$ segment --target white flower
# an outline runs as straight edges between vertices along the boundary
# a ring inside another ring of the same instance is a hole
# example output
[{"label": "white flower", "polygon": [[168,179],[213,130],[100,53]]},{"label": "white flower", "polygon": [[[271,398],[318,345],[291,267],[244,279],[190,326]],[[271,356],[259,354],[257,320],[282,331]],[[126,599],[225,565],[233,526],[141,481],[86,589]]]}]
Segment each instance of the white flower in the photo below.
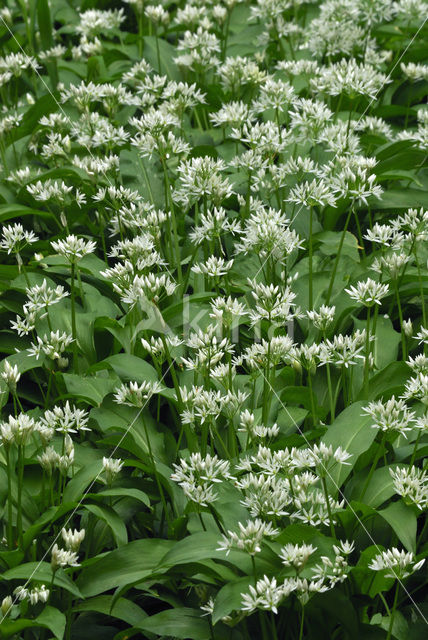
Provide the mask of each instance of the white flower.
[{"label": "white flower", "polygon": [[76,262],[86,255],[94,252],[97,243],[93,241],[85,241],[81,238],[79,238],[74,235],[70,235],[64,240],[60,240],[51,242],[51,246],[56,252],[65,257],[71,262]]},{"label": "white flower", "polygon": [[391,549],[383,552],[375,557],[368,566],[371,569],[375,571],[387,571],[384,576],[396,579],[401,580],[409,576],[418,570],[423,566],[425,559],[423,559],[416,563],[413,552],[405,552],[394,547]]},{"label": "white flower", "polygon": [[119,459],[103,457],[103,471],[105,472],[108,484],[111,484],[114,478],[121,470],[123,466],[123,461]]},{"label": "white flower", "polygon": [[3,364],[4,369],[1,373],[1,376],[8,386],[10,391],[15,394],[16,390],[17,382],[19,381],[21,376],[19,372],[18,366],[16,364],[12,366],[6,358]]},{"label": "white flower", "polygon": [[122,384],[120,388],[116,388],[114,398],[115,402],[119,404],[125,404],[129,406],[141,407],[145,406],[152,395],[160,393],[163,389],[163,387],[160,382],[145,381],[140,384],[131,381],[127,384]]},{"label": "white flower", "polygon": [[235,547],[246,552],[251,555],[261,552],[261,543],[264,537],[275,537],[279,534],[279,530],[274,528],[270,522],[267,523],[258,518],[254,520],[248,520],[246,524],[238,522],[239,530],[237,533],[229,530],[228,535],[224,535],[217,550],[222,550],[226,551],[226,555]]},{"label": "white flower", "polygon": [[67,550],[77,552],[79,548],[85,537],[85,529],[78,531],[76,528],[74,531],[71,529],[67,530],[64,528],[61,529],[61,535],[66,546]]},{"label": "white flower", "polygon": [[287,567],[292,566],[299,572],[305,565],[310,557],[318,548],[304,543],[295,545],[290,543],[284,546],[279,553],[283,565]]},{"label": "white flower", "polygon": [[388,295],[390,285],[378,283],[369,278],[367,280],[358,282],[356,287],[352,286],[348,289],[345,290],[351,298],[359,302],[368,307],[372,307],[374,303],[381,305],[381,299]]},{"label": "white flower", "polygon": [[38,241],[38,237],[31,231],[26,231],[20,223],[2,227],[2,239],[0,242],[0,248],[8,252],[8,254],[13,253],[19,253],[27,244],[31,244]]},{"label": "white flower", "polygon": [[51,566],[54,573],[59,567],[63,568],[67,566],[71,566],[76,567],[80,566],[78,562],[78,554],[73,551],[60,549],[56,543],[52,548],[51,557]]},{"label": "white flower", "polygon": [[384,431],[397,431],[405,436],[405,432],[412,430],[412,425],[415,421],[415,413],[410,411],[403,400],[398,400],[393,396],[384,403],[381,400],[373,402],[363,408],[363,412],[374,420],[372,427]]}]

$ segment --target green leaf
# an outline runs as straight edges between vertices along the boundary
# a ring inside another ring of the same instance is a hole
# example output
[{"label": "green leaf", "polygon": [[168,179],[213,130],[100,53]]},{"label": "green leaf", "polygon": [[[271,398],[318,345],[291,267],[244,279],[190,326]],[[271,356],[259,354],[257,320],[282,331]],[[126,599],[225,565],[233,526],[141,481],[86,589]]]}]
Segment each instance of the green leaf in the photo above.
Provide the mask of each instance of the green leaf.
[{"label": "green leaf", "polygon": [[73,608],[75,612],[87,611],[94,611],[105,615],[114,617],[119,619],[134,627],[139,627],[142,621],[147,615],[137,604],[125,598],[121,597],[114,602],[114,596],[97,596],[79,604]]},{"label": "green leaf", "polygon": [[82,570],[77,580],[77,584],[85,597],[94,596],[114,588],[132,584],[142,580],[153,574],[154,570],[167,551],[174,545],[173,541],[158,539],[139,539],[106,554],[101,558]]},{"label": "green leaf", "polygon": [[77,502],[81,497],[83,493],[95,478],[97,478],[101,471],[102,467],[102,460],[90,464],[90,466],[85,466],[80,469],[66,485],[63,495],[63,502]]},{"label": "green leaf", "polygon": [[407,188],[402,190],[391,189],[383,193],[381,200],[372,200],[371,205],[374,210],[378,210],[389,209],[394,210],[399,209],[418,208],[422,207],[427,210],[428,206],[428,194],[426,190],[419,190]]},{"label": "green leaf", "polygon": [[[339,246],[341,242],[342,232],[324,231],[314,235],[314,242],[320,242],[320,251],[326,255],[335,256],[338,252]],[[354,235],[347,231],[345,234],[345,238],[343,242],[342,251],[341,249],[342,255],[346,255],[359,263],[358,243],[357,239]]]},{"label": "green leaf", "polygon": [[174,61],[174,57],[176,56],[176,50],[172,45],[162,38],[158,38],[159,53],[161,69],[159,69],[156,40],[155,36],[144,36],[144,57],[151,65],[155,69],[162,75],[166,74],[170,80],[181,80],[181,75],[177,66]]},{"label": "green leaf", "polygon": [[327,483],[334,486],[337,490],[350,474],[357,461],[359,456],[368,449],[375,438],[377,431],[370,426],[372,421],[370,417],[363,414],[362,410],[366,403],[362,402],[356,402],[345,409],[336,419],[328,429],[322,440],[326,445],[331,446],[335,449],[340,446],[353,456],[347,465],[341,465],[337,464],[332,468],[327,477]]},{"label": "green leaf", "polygon": [[[370,483],[367,488],[364,497],[364,503],[369,506],[376,508],[392,497],[395,493],[392,479],[389,469],[396,469],[398,465],[394,464],[392,465],[384,466],[377,469],[373,474]],[[347,491],[348,499],[354,499],[358,500],[365,482],[367,475],[367,470],[358,473],[352,480],[352,485],[347,487]]]},{"label": "green leaf", "polygon": [[405,384],[410,377],[412,372],[409,366],[405,363],[401,361],[399,362],[392,362],[370,379],[368,399],[371,400],[375,400],[382,397],[386,400],[390,398],[392,395],[399,396],[404,390]]},{"label": "green leaf", "polygon": [[173,636],[175,639],[192,640],[208,640],[211,636],[210,627],[206,618],[202,617],[202,612],[197,609],[184,608],[179,608],[169,609],[149,617],[140,626],[141,630],[155,633],[159,635]]},{"label": "green leaf", "polygon": [[[29,562],[8,570],[1,575],[1,579],[6,580],[14,580],[18,579],[25,580],[31,579],[49,584],[52,578],[52,571],[50,563],[41,561]],[[78,598],[83,598],[82,594],[77,586],[62,569],[58,569],[55,575],[54,585],[65,589]]]},{"label": "green leaf", "polygon": [[113,378],[107,377],[96,376],[86,377],[80,376],[76,374],[63,373],[62,375],[67,391],[70,395],[95,406],[100,406],[105,396],[113,392],[118,385],[118,381]]},{"label": "green leaf", "polygon": [[46,606],[39,616],[36,619],[39,625],[48,628],[54,635],[58,640],[62,640],[65,631],[66,621],[66,616],[60,611],[56,608],[51,606]]},{"label": "green leaf", "polygon": [[384,550],[383,546],[373,545],[364,550],[360,556],[357,565],[350,571],[353,577],[359,592],[372,598],[382,592],[387,591],[391,588],[394,583],[394,579],[385,577],[383,571],[374,571],[368,567],[372,560]]},{"label": "green leaf", "polygon": [[36,216],[48,220],[56,220],[52,213],[35,209],[19,204],[5,204],[0,206],[0,222],[4,223],[10,220],[27,216]]},{"label": "green leaf", "polygon": [[[396,610],[394,617],[392,628],[392,637],[397,638],[397,640],[409,640],[409,626],[407,621],[403,614],[398,610]],[[370,624],[378,626],[384,630],[388,635],[391,619],[390,615],[384,616],[380,613],[376,613],[370,620]]]},{"label": "green leaf", "polygon": [[28,135],[31,135],[38,126],[42,116],[47,115],[58,110],[58,95],[47,93],[36,100],[35,104],[32,105],[25,114],[20,126],[13,130],[7,138],[9,144],[18,140]]},{"label": "green leaf", "polygon": [[102,365],[109,365],[121,379],[135,381],[141,383],[145,381],[158,381],[158,375],[153,366],[141,358],[130,354],[120,353],[111,356],[105,359],[97,365],[97,368],[102,368]]},{"label": "green leaf", "polygon": [[114,538],[118,547],[126,545],[128,541],[128,538],[126,526],[122,520],[114,510],[114,509],[105,505],[83,503],[84,508],[91,512],[98,518],[105,522],[111,530]]},{"label": "green leaf", "polygon": [[7,638],[15,635],[26,629],[37,627],[46,628],[50,630],[57,640],[62,640],[65,631],[66,619],[65,615],[55,608],[47,605],[36,619],[30,619],[20,618],[15,620],[7,619],[3,620],[0,625],[0,638]]},{"label": "green leaf", "polygon": [[242,604],[242,593],[248,592],[248,586],[254,584],[254,576],[246,576],[223,586],[218,593],[215,599],[212,620],[214,625],[225,616],[229,615],[232,611],[240,609]]},{"label": "green leaf", "polygon": [[[35,521],[33,523],[24,533],[23,539],[24,543],[24,548],[28,548],[37,535],[47,524],[51,524],[63,516],[74,508],[77,500],[70,502],[65,501],[63,497],[63,503],[57,507],[55,506],[50,507]],[[80,493],[78,497],[80,497]]]},{"label": "green leaf", "polygon": [[52,25],[50,12],[48,0],[37,0],[37,7],[38,23],[41,41],[43,49],[48,50],[53,46],[52,31]]},{"label": "green leaf", "polygon": [[416,551],[417,518],[414,509],[407,505],[406,506],[402,500],[391,503],[388,507],[378,512],[388,523],[395,532],[401,542],[406,548],[409,551],[416,553]]},{"label": "green leaf", "polygon": [[216,552],[219,543],[220,537],[218,533],[203,531],[191,535],[175,543],[173,548],[169,550],[161,562],[159,566],[172,566],[191,562],[195,562],[206,559],[220,557],[218,558],[226,559],[225,552]]},{"label": "green leaf", "polygon": [[138,489],[131,487],[115,487],[113,488],[104,490],[97,493],[87,494],[87,497],[90,498],[95,499],[107,497],[120,497],[133,498],[144,504],[150,508],[150,499],[146,493]]}]

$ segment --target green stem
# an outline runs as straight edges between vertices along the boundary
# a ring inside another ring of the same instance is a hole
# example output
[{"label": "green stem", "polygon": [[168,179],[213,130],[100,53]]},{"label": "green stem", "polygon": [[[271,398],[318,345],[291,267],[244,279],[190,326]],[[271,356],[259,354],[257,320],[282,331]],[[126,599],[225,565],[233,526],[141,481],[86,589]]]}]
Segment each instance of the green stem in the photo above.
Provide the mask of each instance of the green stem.
[{"label": "green stem", "polygon": [[330,424],[334,421],[335,417],[335,405],[333,397],[333,392],[332,388],[331,375],[330,363],[327,362],[326,365],[327,380],[330,408]]},{"label": "green stem", "polygon": [[369,389],[369,380],[370,358],[370,307],[367,307],[366,330],[365,360],[364,373],[364,396],[367,400]]},{"label": "green stem", "polygon": [[12,472],[10,461],[10,450],[9,446],[5,444],[6,469],[7,475],[7,492],[8,510],[7,533],[7,537],[8,547],[11,551],[13,548],[13,535],[12,512],[12,480],[11,476]]},{"label": "green stem", "polygon": [[307,378],[310,396],[311,409],[312,415],[312,426],[316,426],[317,422],[317,418],[316,414],[313,389],[311,374],[308,370]]},{"label": "green stem", "polygon": [[75,276],[76,266],[74,260],[71,263],[71,303],[72,327],[73,349],[73,367],[74,373],[78,373],[77,350],[77,339],[76,320],[75,297]]},{"label": "green stem", "polygon": [[384,431],[375,456],[368,475],[367,476],[362,492],[358,500],[361,503],[363,499],[377,465],[378,462],[381,456],[382,450],[383,450],[387,432]]},{"label": "green stem", "polygon": [[412,455],[410,462],[410,466],[412,466],[414,463],[416,457],[419,441],[423,432],[421,431],[423,430],[419,430],[419,432],[415,441],[415,443]]},{"label": "green stem", "polygon": [[313,207],[310,207],[309,230],[309,309],[313,309],[313,241],[312,237],[313,229]]},{"label": "green stem", "polygon": [[300,619],[299,638],[299,640],[302,640],[303,638],[304,624],[304,620],[305,608],[303,604],[301,606],[302,609]]},{"label": "green stem", "polygon": [[329,518],[329,522],[331,534],[334,539],[336,539],[336,535],[333,520],[329,498],[325,476],[322,476],[321,479],[324,493],[325,497],[328,514]]},{"label": "green stem", "polygon": [[399,292],[397,283],[397,279],[395,277],[394,281],[396,297],[401,331],[402,354],[402,358],[404,362],[407,360],[407,344],[403,326],[403,316],[402,309]]},{"label": "green stem", "polygon": [[23,537],[22,514],[22,491],[23,487],[24,465],[23,445],[18,445],[18,481],[17,504],[17,529],[18,543],[21,550],[23,547]]},{"label": "green stem", "polygon": [[164,174],[165,188],[165,200],[167,205],[167,199],[169,195],[170,206],[171,220],[172,225],[174,242],[175,254],[175,259],[179,283],[183,282],[182,281],[181,256],[180,251],[178,234],[175,214],[175,210],[171,190],[171,185],[168,176],[168,172],[165,160],[161,156],[161,161],[163,169]]},{"label": "green stem", "polygon": [[150,438],[148,432],[146,422],[142,414],[142,418],[143,424],[147,445],[150,459],[152,464],[156,482],[160,495],[166,519],[169,524],[170,522],[166,501],[155,462],[151,446]]},{"label": "green stem", "polygon": [[393,626],[395,614],[398,598],[400,583],[401,582],[397,581],[395,591],[394,599],[390,620],[387,636],[386,640],[390,640],[392,633]]},{"label": "green stem", "polygon": [[348,213],[342,233],[340,240],[337,254],[335,260],[331,276],[325,304],[329,304],[333,288],[337,270],[344,242],[346,235],[346,233],[353,210],[352,207]]}]

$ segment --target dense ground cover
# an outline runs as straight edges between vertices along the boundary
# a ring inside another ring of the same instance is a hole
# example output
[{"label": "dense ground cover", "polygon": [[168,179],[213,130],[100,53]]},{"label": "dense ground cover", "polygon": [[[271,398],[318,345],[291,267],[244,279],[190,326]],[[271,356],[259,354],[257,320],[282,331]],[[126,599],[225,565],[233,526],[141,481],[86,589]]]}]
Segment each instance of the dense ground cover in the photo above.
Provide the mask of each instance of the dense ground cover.
[{"label": "dense ground cover", "polygon": [[426,297],[428,289],[428,46],[427,3],[422,0],[287,0],[166,2],[150,5],[141,0],[4,0],[0,9],[1,292],[0,369],[0,514],[0,637],[29,639],[148,638],[206,640],[425,639],[428,621],[426,586],[427,527],[428,333]]}]

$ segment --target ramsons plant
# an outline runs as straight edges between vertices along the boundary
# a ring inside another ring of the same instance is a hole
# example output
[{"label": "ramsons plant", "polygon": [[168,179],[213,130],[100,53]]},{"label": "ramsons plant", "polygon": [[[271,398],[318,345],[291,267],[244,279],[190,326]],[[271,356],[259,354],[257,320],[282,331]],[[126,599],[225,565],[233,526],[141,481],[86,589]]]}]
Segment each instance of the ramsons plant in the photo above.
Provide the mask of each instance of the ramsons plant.
[{"label": "ramsons plant", "polygon": [[0,637],[28,640],[145,639],[222,640],[423,639],[428,621],[426,582],[428,479],[426,459],[428,440],[428,249],[428,30],[425,0],[231,0],[146,3],[142,0],[4,0],[0,10],[0,215],[1,285],[0,374]]}]

